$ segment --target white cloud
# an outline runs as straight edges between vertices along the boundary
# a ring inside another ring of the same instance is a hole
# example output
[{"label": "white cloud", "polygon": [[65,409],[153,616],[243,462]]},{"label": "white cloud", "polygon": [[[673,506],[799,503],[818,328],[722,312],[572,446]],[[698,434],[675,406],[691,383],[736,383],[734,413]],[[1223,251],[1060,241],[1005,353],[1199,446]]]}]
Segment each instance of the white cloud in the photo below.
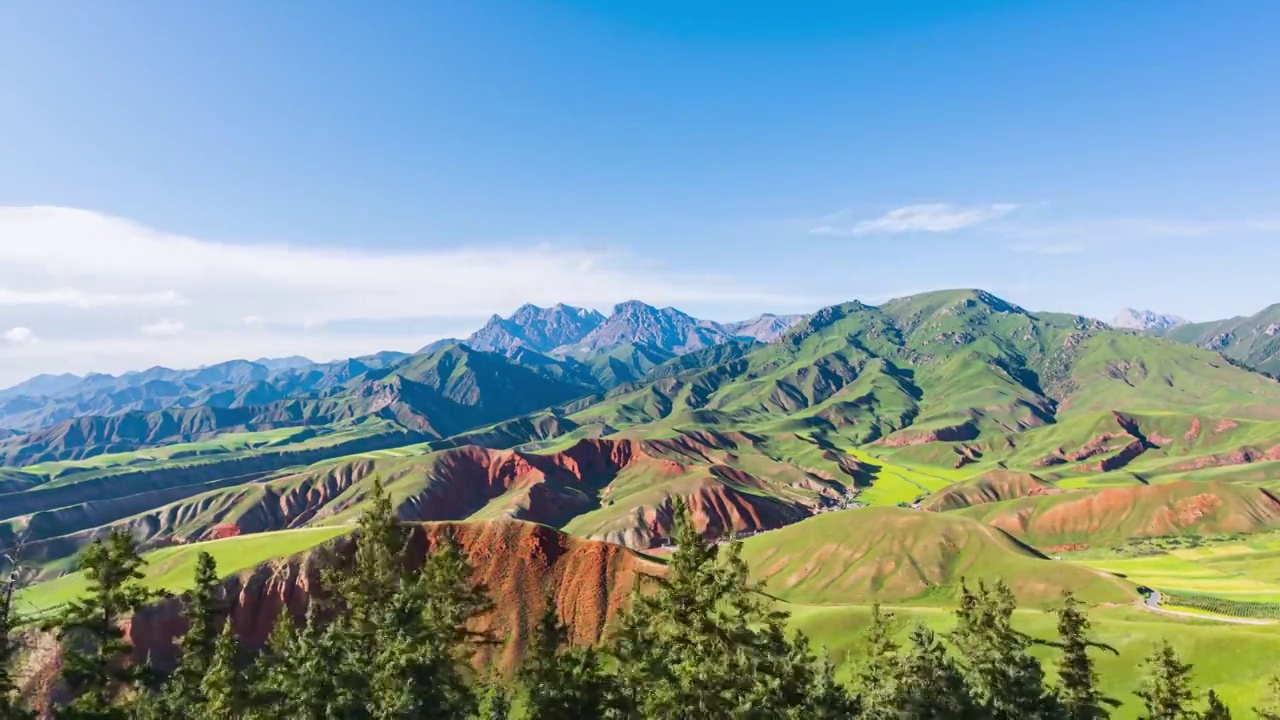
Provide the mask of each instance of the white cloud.
[{"label": "white cloud", "polygon": [[61,288],[42,290],[19,291],[0,287],[0,306],[49,305],[85,309],[135,306],[162,306],[183,305],[186,301],[174,291],[169,291],[133,294],[111,293],[93,293],[73,288]]},{"label": "white cloud", "polygon": [[1018,208],[1015,204],[1000,203],[971,207],[963,207],[946,203],[932,203],[906,206],[891,210],[877,218],[856,220],[851,211],[843,210],[824,219],[823,223],[810,229],[811,234],[834,236],[856,236],[882,234],[897,234],[921,232],[934,233],[952,232],[1004,217]]},{"label": "white cloud", "polygon": [[[0,345],[0,373],[15,381],[35,372],[94,371],[115,372],[161,364],[181,367],[239,357],[301,354],[336,357],[392,348],[414,350],[433,339],[431,334],[466,335],[492,313],[509,313],[523,303],[553,304],[559,302],[607,310],[617,302],[637,297],[659,304],[735,306],[794,306],[803,300],[736,283],[709,271],[667,268],[625,253],[534,244],[446,249],[324,249],[283,244],[233,244],[164,233],[127,220],[89,211],[52,207],[0,207],[0,323],[25,326],[38,316],[44,337],[38,346]],[[180,317],[157,315],[157,308],[181,307]]]},{"label": "white cloud", "polygon": [[[315,324],[344,320],[474,316],[509,311],[525,302],[548,303],[561,302],[603,308],[633,296],[660,303],[704,301],[729,302],[775,301],[779,298],[702,273],[674,274],[615,253],[539,246],[474,249],[383,252],[219,243],[162,233],[126,220],[87,211],[55,207],[9,208],[0,209],[0,287],[29,286],[15,293],[67,300],[64,304],[93,307],[92,300],[134,298],[179,303],[225,318],[268,318],[272,323]],[[42,277],[50,284],[32,287]]]},{"label": "white cloud", "polygon": [[185,324],[179,321],[161,320],[144,326],[139,330],[145,335],[156,337],[173,337],[182,333],[185,328]]},{"label": "white cloud", "polygon": [[3,339],[15,345],[29,345],[40,341],[32,329],[22,327],[14,327],[3,334]]}]

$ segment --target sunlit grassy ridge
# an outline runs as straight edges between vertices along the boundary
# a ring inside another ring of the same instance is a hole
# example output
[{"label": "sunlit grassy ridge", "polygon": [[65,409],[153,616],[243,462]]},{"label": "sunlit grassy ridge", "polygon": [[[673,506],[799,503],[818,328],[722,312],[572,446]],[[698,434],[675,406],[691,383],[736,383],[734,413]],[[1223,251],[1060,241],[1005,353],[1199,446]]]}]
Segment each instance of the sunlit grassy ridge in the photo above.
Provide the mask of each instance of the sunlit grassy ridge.
[{"label": "sunlit grassy ridge", "polygon": [[[179,593],[192,588],[196,560],[200,552],[209,552],[217,562],[220,573],[225,577],[274,559],[295,555],[348,532],[350,528],[335,527],[331,528],[312,528],[237,537],[159,549],[145,554],[144,578],[141,584],[151,589]],[[80,596],[87,589],[87,581],[78,571],[56,579],[29,587],[20,592],[16,599],[19,611],[24,614],[37,614],[57,607]]]},{"label": "sunlit grassy ridge", "polygon": [[810,604],[918,601],[937,604],[952,604],[962,581],[1007,579],[1024,603],[1056,603],[1068,588],[1089,603],[1125,603],[1137,598],[1132,586],[1103,572],[1048,559],[989,526],[954,515],[895,508],[865,508],[826,513],[779,530],[746,539],[742,554],[770,594],[787,601]]}]

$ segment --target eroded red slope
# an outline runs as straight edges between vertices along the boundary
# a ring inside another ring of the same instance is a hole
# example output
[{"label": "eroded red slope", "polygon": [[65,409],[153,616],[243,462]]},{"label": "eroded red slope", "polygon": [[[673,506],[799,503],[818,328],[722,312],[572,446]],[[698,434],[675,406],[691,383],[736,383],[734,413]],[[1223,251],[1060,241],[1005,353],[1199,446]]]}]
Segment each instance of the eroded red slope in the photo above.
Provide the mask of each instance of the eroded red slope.
[{"label": "eroded red slope", "polygon": [[[436,523],[414,526],[410,547],[410,563],[419,567],[429,551],[448,539],[456,542],[474,570],[474,580],[486,588],[494,608],[474,622],[471,629],[488,633],[499,643],[481,648],[476,661],[494,662],[510,670],[521,655],[549,596],[555,598],[561,619],[569,626],[574,643],[594,643],[627,601],[641,574],[662,574],[664,566],[617,545],[574,538],[545,526],[513,520],[475,523]],[[300,621],[319,587],[322,568],[347,562],[355,543],[346,539],[331,547],[289,560],[269,563],[224,581],[234,629],[250,649],[262,646],[283,609]],[[145,609],[127,629],[138,660],[150,656],[161,668],[173,660],[173,641],[185,631],[180,599],[174,598]]]}]

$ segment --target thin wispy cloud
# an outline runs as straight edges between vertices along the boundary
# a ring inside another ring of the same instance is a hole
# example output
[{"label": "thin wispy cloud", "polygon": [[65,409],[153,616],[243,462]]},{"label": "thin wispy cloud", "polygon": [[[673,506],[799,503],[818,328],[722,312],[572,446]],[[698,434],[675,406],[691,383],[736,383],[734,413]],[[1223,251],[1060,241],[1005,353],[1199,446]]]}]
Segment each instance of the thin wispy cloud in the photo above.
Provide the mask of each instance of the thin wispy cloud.
[{"label": "thin wispy cloud", "polygon": [[94,293],[72,288],[60,288],[23,291],[0,287],[0,306],[58,306],[85,309],[119,307],[158,307],[183,305],[186,301],[177,293],[173,291],[142,293]]},{"label": "thin wispy cloud", "polygon": [[155,323],[144,325],[140,330],[142,334],[153,337],[173,337],[182,333],[185,328],[185,324],[179,321],[165,320],[161,320]]},{"label": "thin wispy cloud", "polygon": [[891,210],[877,217],[859,220],[851,210],[843,210],[828,217],[820,224],[811,228],[809,232],[816,235],[839,236],[891,235],[910,233],[949,233],[1005,217],[1017,209],[1019,205],[1007,203],[997,203],[978,206],[964,207],[948,203],[930,203],[905,206]]}]

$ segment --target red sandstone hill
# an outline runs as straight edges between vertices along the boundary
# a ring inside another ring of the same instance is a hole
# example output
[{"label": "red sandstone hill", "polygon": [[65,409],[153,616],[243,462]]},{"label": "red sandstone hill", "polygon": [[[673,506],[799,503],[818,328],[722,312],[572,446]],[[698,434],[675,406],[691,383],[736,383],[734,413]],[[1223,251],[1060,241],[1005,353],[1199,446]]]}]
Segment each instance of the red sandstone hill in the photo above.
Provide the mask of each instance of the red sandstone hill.
[{"label": "red sandstone hill", "polygon": [[1016,498],[1055,494],[1062,491],[1051,484],[1032,474],[1000,470],[992,470],[975,477],[948,486],[933,494],[922,504],[926,510],[941,511],[955,510],[979,504],[997,502]]},{"label": "red sandstone hill", "polygon": [[[448,538],[457,543],[474,570],[474,580],[485,588],[495,607],[472,627],[501,641],[480,658],[510,669],[520,656],[549,595],[555,598],[563,622],[570,627],[572,641],[585,644],[596,641],[620,608],[625,605],[640,575],[664,573],[664,565],[620,546],[575,538],[542,525],[515,521],[429,523],[413,526],[409,549],[410,562],[417,567],[430,551]],[[227,579],[223,585],[232,604],[231,617],[234,629],[250,648],[260,647],[284,607],[300,622],[324,568],[347,561],[356,541],[346,538],[298,557],[268,563]],[[149,655],[162,667],[173,657],[173,640],[186,630],[179,597],[157,603],[135,619],[128,631],[138,659]]]},{"label": "red sandstone hill", "polygon": [[[750,436],[696,432],[657,440],[583,439],[558,452],[538,453],[466,446],[405,458],[357,458],[254,485],[231,488],[190,500],[187,508],[163,507],[152,520],[134,519],[146,525],[149,537],[165,531],[189,540],[234,532],[251,533],[352,519],[375,477],[391,490],[400,519],[411,521],[517,518],[562,527],[573,525],[574,533],[645,548],[667,534],[671,496],[678,494],[688,498],[697,525],[709,534],[772,528],[808,517],[813,508],[840,496],[844,486],[829,475],[770,458],[750,447]],[[174,529],[166,519],[185,519],[194,518],[192,525]]]},{"label": "red sandstone hill", "polygon": [[1049,549],[1113,544],[1135,538],[1181,535],[1201,535],[1259,531],[1280,527],[1280,498],[1263,488],[1228,483],[1179,481],[1149,486],[1130,486],[1080,490],[978,505],[956,511],[997,527],[1038,548]]},{"label": "red sandstone hill", "polygon": [[[474,580],[485,588],[494,608],[476,620],[470,629],[486,633],[498,643],[480,647],[474,661],[512,671],[521,656],[549,597],[553,597],[573,643],[588,644],[599,640],[607,625],[627,603],[641,576],[663,574],[664,564],[618,545],[575,538],[543,525],[516,521],[430,523],[413,526],[409,547],[410,563],[419,567],[430,551],[448,538],[457,544],[474,570]],[[273,561],[225,579],[223,585],[231,605],[230,618],[237,635],[251,650],[262,646],[283,609],[301,623],[313,593],[319,588],[322,569],[348,561],[356,543],[349,536],[295,557]],[[136,615],[124,628],[134,647],[134,660],[151,659],[160,669],[173,665],[176,639],[186,630],[180,597],[160,601]],[[45,637],[37,639],[33,661],[41,666],[28,669],[26,692],[48,697],[56,694],[49,681],[61,663],[55,646]]]}]

